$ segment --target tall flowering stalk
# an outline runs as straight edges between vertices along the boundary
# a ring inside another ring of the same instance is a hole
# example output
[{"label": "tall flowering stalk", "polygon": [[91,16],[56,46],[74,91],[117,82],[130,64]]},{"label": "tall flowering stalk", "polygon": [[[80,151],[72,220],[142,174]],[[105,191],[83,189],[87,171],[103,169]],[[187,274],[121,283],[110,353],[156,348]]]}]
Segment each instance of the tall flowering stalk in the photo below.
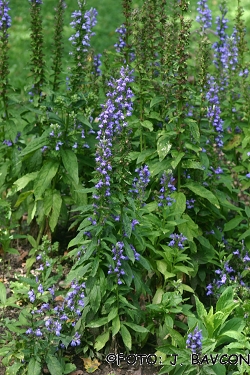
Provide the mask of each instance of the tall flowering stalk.
[{"label": "tall flowering stalk", "polygon": [[99,219],[103,214],[103,208],[108,209],[111,195],[112,172],[113,168],[112,164],[114,156],[113,151],[115,144],[113,139],[118,139],[119,135],[127,128],[127,123],[126,118],[132,115],[133,106],[132,101],[133,93],[129,86],[133,80],[131,71],[127,68],[122,67],[120,71],[120,76],[117,80],[111,79],[108,84],[110,90],[106,95],[108,98],[105,105],[102,106],[102,111],[99,117],[99,129],[97,135],[98,142],[96,152],[96,176],[98,181],[95,186],[96,192],[93,196],[94,200],[95,214],[99,216]]},{"label": "tall flowering stalk", "polygon": [[42,21],[41,10],[42,0],[30,0],[31,27],[31,52],[32,52],[30,61],[31,67],[31,71],[33,75],[33,86],[31,91],[29,94],[32,96],[36,95],[41,96],[42,91],[42,87],[45,82],[45,65],[43,49],[43,36]]},{"label": "tall flowering stalk", "polygon": [[54,46],[55,50],[54,51],[53,57],[52,70],[54,71],[53,90],[54,92],[58,90],[59,86],[59,78],[62,68],[62,56],[63,48],[62,41],[63,21],[63,17],[66,6],[66,4],[64,0],[58,0],[58,4],[56,9],[55,10],[55,25]]},{"label": "tall flowering stalk", "polygon": [[86,75],[86,67],[88,55],[90,44],[90,39],[95,33],[91,30],[97,23],[96,16],[97,18],[97,12],[95,8],[91,8],[89,11],[85,11],[85,1],[79,0],[78,2],[79,10],[73,12],[72,15],[73,20],[70,24],[75,32],[69,39],[71,42],[73,47],[73,51],[69,54],[73,56],[74,64],[71,70],[70,87],[73,92],[82,87],[84,83],[84,78]]},{"label": "tall flowering stalk", "polygon": [[7,77],[9,72],[8,67],[8,29],[11,25],[11,17],[9,16],[9,12],[10,8],[8,7],[9,1],[4,0],[0,0],[0,96],[2,100],[4,109],[4,113],[3,117],[8,120],[8,114],[7,91],[8,81]]}]

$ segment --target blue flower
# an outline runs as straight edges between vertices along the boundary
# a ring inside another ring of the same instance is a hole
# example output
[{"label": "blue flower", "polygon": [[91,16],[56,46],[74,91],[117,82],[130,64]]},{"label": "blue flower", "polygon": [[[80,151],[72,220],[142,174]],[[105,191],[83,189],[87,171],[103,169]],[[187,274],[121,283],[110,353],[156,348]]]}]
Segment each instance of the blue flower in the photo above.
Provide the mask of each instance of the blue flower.
[{"label": "blue flower", "polygon": [[212,15],[211,11],[208,7],[207,2],[207,0],[201,0],[197,2],[198,7],[197,10],[199,13],[200,14],[196,17],[196,21],[199,22],[204,30],[211,27],[212,23]]},{"label": "blue flower", "polygon": [[196,327],[193,333],[189,333],[186,342],[187,348],[191,349],[192,353],[194,353],[198,354],[202,352],[202,331],[197,328],[199,327]]},{"label": "blue flower", "polygon": [[9,12],[10,8],[8,7],[9,1],[4,0],[0,0],[0,30],[8,29],[11,25],[11,18],[9,14]]}]

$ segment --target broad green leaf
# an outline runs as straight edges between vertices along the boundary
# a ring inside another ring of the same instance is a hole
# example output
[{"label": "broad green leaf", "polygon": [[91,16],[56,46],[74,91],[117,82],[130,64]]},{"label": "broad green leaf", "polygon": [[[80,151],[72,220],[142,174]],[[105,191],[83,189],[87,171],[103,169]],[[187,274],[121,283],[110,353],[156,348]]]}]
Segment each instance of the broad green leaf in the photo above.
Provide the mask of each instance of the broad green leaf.
[{"label": "broad green leaf", "polygon": [[39,172],[32,172],[27,174],[16,181],[14,183],[15,189],[16,187],[15,191],[18,191],[26,187],[27,184],[32,181],[36,179]]},{"label": "broad green leaf", "polygon": [[49,221],[49,225],[51,229],[52,233],[58,223],[58,221],[61,209],[62,201],[62,199],[60,193],[56,190],[53,191],[52,200],[52,212]]},{"label": "broad green leaf", "polygon": [[125,241],[124,240],[125,249],[126,253],[130,260],[134,263],[135,259],[134,253],[132,249],[129,244]]},{"label": "broad green leaf", "polygon": [[100,285],[94,285],[90,293],[89,294],[89,299],[91,307],[94,312],[97,312],[100,307],[101,302],[101,298]]},{"label": "broad green leaf", "polygon": [[76,185],[79,183],[78,168],[78,163],[77,158],[75,154],[72,150],[62,150],[64,149],[60,150],[60,154],[62,157],[63,164],[65,169],[66,169],[66,174],[67,172],[72,180],[73,180]]},{"label": "broad green leaf", "polygon": [[61,365],[57,358],[49,354],[46,357],[46,363],[49,370],[51,374],[56,375],[63,375],[63,370]]},{"label": "broad green leaf", "polygon": [[216,190],[215,192],[216,196],[218,199],[222,207],[228,208],[228,209],[239,212],[243,211],[243,209],[234,205],[227,200],[225,196],[225,193],[219,190]]},{"label": "broad green leaf", "polygon": [[168,136],[163,136],[159,138],[157,142],[157,151],[159,156],[159,160],[160,162],[163,161],[166,156],[170,151],[172,147],[172,143],[170,141]]},{"label": "broad green leaf", "polygon": [[39,172],[34,184],[34,193],[37,199],[41,198],[43,194],[46,190],[50,184],[53,178],[56,174],[58,170],[59,166],[59,162],[53,160],[49,160],[44,164]]},{"label": "broad green leaf", "polygon": [[156,152],[154,149],[146,149],[139,153],[139,155],[138,155],[136,163],[139,164],[143,163]]},{"label": "broad green leaf", "polygon": [[250,218],[250,207],[248,206],[245,207],[245,212],[248,218]]},{"label": "broad green leaf", "polygon": [[248,229],[239,237],[239,241],[240,241],[250,236],[250,229]]},{"label": "broad green leaf", "polygon": [[184,193],[180,192],[175,192],[171,195],[175,200],[174,207],[174,211],[175,215],[179,217],[185,212],[186,208],[186,197]]},{"label": "broad green leaf", "polygon": [[121,325],[119,316],[117,315],[112,321],[112,334],[113,338],[120,330],[120,327]]},{"label": "broad green leaf", "polygon": [[174,170],[178,165],[181,160],[185,154],[184,152],[179,152],[181,153],[178,153],[177,157],[173,157],[173,160],[171,161],[171,165]]},{"label": "broad green leaf", "polygon": [[41,373],[41,363],[37,360],[35,358],[31,358],[30,362],[29,360],[28,369],[28,375],[40,375]]},{"label": "broad green leaf", "polygon": [[188,169],[197,169],[202,170],[204,169],[200,162],[195,160],[189,159],[188,160],[184,160],[182,163],[182,167]]},{"label": "broad green leaf", "polygon": [[196,309],[198,316],[201,320],[208,315],[207,314],[207,313],[204,306],[199,300],[197,296],[193,296],[195,297],[196,305]]},{"label": "broad green leaf", "polygon": [[241,216],[236,216],[236,217],[232,219],[228,222],[226,223],[224,227],[224,231],[228,231],[233,229],[237,227],[245,218]]},{"label": "broad green leaf", "polygon": [[231,305],[233,300],[233,291],[232,287],[227,287],[227,288],[222,294],[216,304],[216,311],[222,311],[224,310],[226,306]]},{"label": "broad green leaf", "polygon": [[165,279],[168,279],[176,276],[176,274],[172,273],[167,271],[167,265],[165,261],[161,260],[157,260],[156,262],[157,268],[165,277]]},{"label": "broad green leaf", "polygon": [[149,262],[149,261],[140,254],[140,255],[139,263],[147,270],[151,270],[151,266]]},{"label": "broad green leaf", "polygon": [[1,282],[0,283],[0,300],[2,305],[5,305],[6,301],[6,289],[5,285]]},{"label": "broad green leaf", "polygon": [[[50,130],[48,129],[39,137],[32,140],[20,154],[20,157],[22,157],[39,149],[46,145],[47,141],[47,137],[49,133]],[[32,110],[33,112],[33,109]]]},{"label": "broad green leaf", "polygon": [[19,369],[24,365],[21,363],[15,362],[17,363],[15,363],[11,366],[8,367],[6,371],[6,375],[14,375],[18,374],[18,371],[20,374]]},{"label": "broad green leaf", "polygon": [[148,329],[144,327],[130,322],[125,322],[124,320],[123,324],[129,327],[135,331],[135,332],[146,333],[150,331]]},{"label": "broad green leaf", "polygon": [[74,371],[75,369],[76,371],[76,366],[74,364],[70,363],[66,363],[64,369],[64,373],[65,375],[70,373]]},{"label": "broad green leaf", "polygon": [[122,323],[120,328],[120,332],[122,337],[122,339],[126,347],[130,350],[132,349],[132,339],[130,333],[126,327],[125,327],[123,323]]},{"label": "broad green leaf", "polygon": [[52,207],[52,197],[53,191],[52,189],[48,189],[47,188],[46,193],[43,200],[44,211],[44,215],[48,217],[51,211]]},{"label": "broad green leaf", "polygon": [[113,308],[112,308],[108,315],[108,322],[109,322],[115,318],[118,314],[118,309],[119,308],[115,307]]},{"label": "broad green leaf", "polygon": [[160,304],[162,300],[162,295],[163,297],[164,292],[162,288],[159,288],[157,289],[152,301],[153,304]]},{"label": "broad green leaf", "polygon": [[153,131],[153,126],[152,122],[151,122],[147,120],[143,121],[141,121],[141,126],[142,126],[150,130],[151,131]]},{"label": "broad green leaf", "polygon": [[216,206],[218,208],[220,208],[219,202],[213,193],[201,185],[197,183],[193,182],[186,183],[183,187],[187,188],[197,195],[202,197],[208,200],[212,204]]},{"label": "broad green leaf", "polygon": [[107,317],[103,317],[95,321],[91,322],[87,325],[87,327],[92,328],[97,328],[102,326],[108,323],[108,317],[106,316]]},{"label": "broad green leaf", "polygon": [[198,225],[193,221],[189,215],[183,213],[182,218],[186,220],[186,222],[177,225],[180,232],[181,233],[190,241],[193,241],[193,237],[196,237],[200,235],[200,231]]},{"label": "broad green leaf", "polygon": [[16,208],[18,208],[21,203],[25,200],[26,200],[27,197],[33,194],[33,190],[28,191],[24,192],[19,195],[17,200],[14,206]]},{"label": "broad green leaf", "polygon": [[194,141],[199,142],[200,140],[200,134],[199,127],[196,121],[192,119],[188,119],[188,118],[185,120],[189,127],[191,134],[194,139]]},{"label": "broad green leaf", "polygon": [[126,232],[126,237],[130,238],[131,236],[132,230],[132,226],[131,221],[127,215],[128,214],[124,213],[123,218],[123,227],[125,234]]},{"label": "broad green leaf", "polygon": [[108,330],[107,332],[105,332],[100,335],[96,338],[94,348],[98,351],[102,349],[106,344],[108,341],[110,337],[110,334]]},{"label": "broad green leaf", "polygon": [[13,248],[9,248],[5,249],[5,252],[11,254],[20,255],[19,251],[17,249]]},{"label": "broad green leaf", "polygon": [[155,105],[160,103],[165,100],[165,97],[163,96],[157,96],[153,98],[152,99],[150,103],[150,108],[151,108]]},{"label": "broad green leaf", "polygon": [[235,318],[237,317],[233,318],[224,323],[219,332],[220,335],[227,331],[233,331],[242,332],[242,331],[246,325],[246,320],[244,320],[241,318]]},{"label": "broad green leaf", "polygon": [[168,332],[167,336],[164,338],[166,338],[170,335],[173,341],[173,345],[176,346],[177,346],[182,349],[184,349],[186,345],[186,343],[183,336],[177,331],[174,329],[168,326],[167,325],[166,329]]}]

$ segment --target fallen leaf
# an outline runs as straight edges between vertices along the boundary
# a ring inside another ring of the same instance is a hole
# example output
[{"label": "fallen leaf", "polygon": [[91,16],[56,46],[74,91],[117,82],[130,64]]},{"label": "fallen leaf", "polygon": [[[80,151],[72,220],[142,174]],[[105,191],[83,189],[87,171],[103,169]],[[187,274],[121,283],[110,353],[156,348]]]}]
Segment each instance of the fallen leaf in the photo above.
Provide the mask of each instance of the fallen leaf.
[{"label": "fallen leaf", "polygon": [[100,364],[97,359],[91,360],[91,358],[82,358],[83,362],[84,362],[84,366],[86,370],[88,373],[92,373],[97,370]]}]

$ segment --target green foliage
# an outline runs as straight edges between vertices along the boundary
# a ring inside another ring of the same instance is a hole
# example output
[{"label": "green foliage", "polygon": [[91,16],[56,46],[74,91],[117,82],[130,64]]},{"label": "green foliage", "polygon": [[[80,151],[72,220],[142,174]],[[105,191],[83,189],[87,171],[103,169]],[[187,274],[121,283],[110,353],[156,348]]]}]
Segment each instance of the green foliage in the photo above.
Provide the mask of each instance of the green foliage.
[{"label": "green foliage", "polygon": [[[3,255],[19,253],[12,247],[13,239],[20,237],[17,228],[23,224],[23,215],[28,214],[24,235],[32,246],[26,265],[27,275],[10,282],[11,297],[5,284],[5,267],[0,287],[1,325],[5,332],[0,342],[0,354],[9,374],[40,374],[44,366],[54,375],[67,374],[75,369],[67,360],[69,351],[91,357],[103,356],[120,348],[127,352],[141,350],[149,343],[164,362],[159,374],[247,374],[246,364],[217,361],[224,355],[245,355],[249,350],[249,304],[248,300],[250,231],[249,108],[249,79],[243,10],[239,1],[234,24],[237,36],[214,34],[203,20],[192,22],[193,3],[185,0],[168,2],[160,0],[122,1],[123,14],[118,12],[123,28],[119,29],[112,47],[108,40],[100,65],[98,59],[100,45],[92,44],[92,26],[97,33],[104,32],[101,22],[95,27],[95,11],[82,1],[78,2],[79,11],[70,16],[71,3],[67,9],[61,0],[48,20],[43,13],[48,4],[29,1],[31,28],[29,70],[21,89],[9,85],[8,58],[10,52],[6,19],[0,31],[0,89],[0,242]],[[58,231],[63,238],[68,231],[73,232],[68,245],[69,251],[63,258],[59,256],[58,243],[52,240]],[[193,354],[194,363],[190,364],[190,338],[194,332],[202,335],[202,350]],[[51,55],[45,56],[50,19],[54,18],[53,47],[47,48]],[[4,315],[9,308],[20,305],[22,309],[17,319],[10,319]],[[220,9],[222,19],[227,14],[224,0]],[[37,226],[37,235],[31,229]],[[13,28],[18,27],[16,17]],[[177,358],[177,364],[169,363]]]}]

